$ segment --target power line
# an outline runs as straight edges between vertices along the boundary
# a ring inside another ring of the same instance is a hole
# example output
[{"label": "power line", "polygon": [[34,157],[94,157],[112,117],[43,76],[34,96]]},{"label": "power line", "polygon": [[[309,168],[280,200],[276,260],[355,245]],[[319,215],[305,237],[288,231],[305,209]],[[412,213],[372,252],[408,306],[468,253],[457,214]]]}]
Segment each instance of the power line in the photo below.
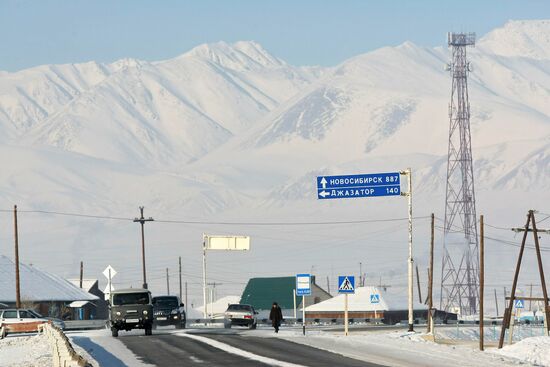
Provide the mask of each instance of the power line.
[{"label": "power line", "polygon": [[[289,226],[312,225],[330,225],[353,224],[376,223],[385,222],[408,221],[408,218],[386,218],[384,219],[356,220],[350,221],[336,221],[314,222],[237,222],[216,221],[182,220],[156,220],[154,221],[160,223],[179,224],[217,225],[232,225],[255,226]],[[134,218],[109,216],[86,214],[40,210],[20,210],[19,213],[31,213],[57,215],[95,219],[117,220],[124,221],[134,221]],[[428,216],[416,216],[412,219],[424,219],[431,218]],[[12,212],[12,210],[8,210],[0,209],[0,212]]]}]

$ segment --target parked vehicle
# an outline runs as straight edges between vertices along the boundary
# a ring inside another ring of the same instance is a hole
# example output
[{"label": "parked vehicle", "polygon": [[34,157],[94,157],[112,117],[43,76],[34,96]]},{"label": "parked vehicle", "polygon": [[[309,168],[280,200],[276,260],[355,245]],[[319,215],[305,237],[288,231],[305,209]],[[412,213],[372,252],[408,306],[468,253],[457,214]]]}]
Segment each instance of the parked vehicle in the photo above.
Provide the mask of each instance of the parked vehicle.
[{"label": "parked vehicle", "polygon": [[111,332],[113,337],[118,337],[119,330],[124,330],[129,331],[133,329],[145,329],[145,335],[152,335],[153,319],[153,308],[151,294],[147,289],[138,289],[130,289],[111,291],[109,303]]},{"label": "parked vehicle", "polygon": [[173,325],[178,329],[184,329],[186,326],[186,315],[183,302],[181,304],[179,297],[166,295],[167,296],[157,296],[152,298],[154,321],[154,326],[160,326]]},{"label": "parked vehicle", "polygon": [[258,314],[251,305],[243,304],[230,304],[225,312],[224,317],[224,328],[230,328],[234,325],[239,326],[246,326],[250,329],[256,329],[257,325],[257,319],[256,315]]},{"label": "parked vehicle", "polygon": [[18,309],[13,308],[9,309],[0,309],[0,327],[5,327],[6,333],[21,332],[36,332],[38,325],[51,322],[52,321],[45,318],[41,318],[37,317],[34,313],[30,312],[32,310],[24,309]]}]

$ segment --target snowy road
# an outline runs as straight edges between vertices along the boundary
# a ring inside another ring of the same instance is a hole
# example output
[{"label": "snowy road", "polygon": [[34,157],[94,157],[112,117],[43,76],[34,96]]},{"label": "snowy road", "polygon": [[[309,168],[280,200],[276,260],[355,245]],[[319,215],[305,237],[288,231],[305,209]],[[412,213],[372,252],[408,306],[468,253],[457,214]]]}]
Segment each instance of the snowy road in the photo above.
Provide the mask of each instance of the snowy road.
[{"label": "snowy road", "polygon": [[196,330],[185,333],[156,334],[151,337],[138,336],[126,337],[120,339],[130,350],[145,362],[159,366],[173,366],[178,364],[193,365],[224,366],[232,365],[239,366],[276,366],[289,367],[310,366],[375,367],[379,366],[308,346],[298,344],[276,337],[266,337],[263,332],[261,336],[254,333],[236,329],[227,330],[218,329],[216,330]]},{"label": "snowy road", "polygon": [[302,335],[301,329],[296,327],[285,327],[276,335],[271,328],[261,327],[254,331],[241,328],[228,329],[209,327],[186,330],[162,329],[155,330],[152,336],[144,336],[142,330],[121,333],[118,338],[111,337],[109,329],[67,333],[80,350],[88,354],[94,366],[125,367],[173,366],[177,365],[196,366],[226,366],[230,365],[247,366],[271,366],[290,367],[313,366],[371,366],[414,367],[464,366],[497,367],[524,365],[550,366],[549,337],[541,337],[507,346],[501,351],[488,347],[486,352],[477,351],[477,343],[446,345],[424,341],[421,334],[411,334],[401,330],[360,331],[354,330],[350,336],[344,336],[342,332],[331,330],[309,329],[306,336]]}]

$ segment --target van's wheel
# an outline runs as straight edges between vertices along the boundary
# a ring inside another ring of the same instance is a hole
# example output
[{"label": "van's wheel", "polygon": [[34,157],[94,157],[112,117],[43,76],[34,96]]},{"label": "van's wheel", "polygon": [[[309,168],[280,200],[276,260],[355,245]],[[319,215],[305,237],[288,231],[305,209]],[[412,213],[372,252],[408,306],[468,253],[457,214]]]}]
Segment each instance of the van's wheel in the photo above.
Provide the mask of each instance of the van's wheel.
[{"label": "van's wheel", "polygon": [[114,337],[118,337],[118,329],[115,327],[111,327],[112,336]]}]

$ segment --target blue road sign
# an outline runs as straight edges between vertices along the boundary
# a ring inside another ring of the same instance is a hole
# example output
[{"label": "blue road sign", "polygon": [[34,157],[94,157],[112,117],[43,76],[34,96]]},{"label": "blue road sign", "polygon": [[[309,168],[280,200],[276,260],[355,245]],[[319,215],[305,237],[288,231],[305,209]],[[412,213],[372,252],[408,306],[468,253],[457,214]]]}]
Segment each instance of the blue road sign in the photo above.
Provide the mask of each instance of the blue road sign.
[{"label": "blue road sign", "polygon": [[304,296],[311,295],[311,278],[310,274],[297,274],[296,277],[296,295],[299,296]]},{"label": "blue road sign", "polygon": [[398,171],[391,173],[385,173],[338,176],[321,176],[317,177],[317,187],[318,199],[334,199],[379,196],[395,196],[401,194],[400,183],[400,175]]},{"label": "blue road sign", "polygon": [[370,303],[372,304],[376,304],[380,303],[380,295],[378,294],[371,294],[370,297]]},{"label": "blue road sign", "polygon": [[355,280],[354,276],[339,276],[338,279],[338,293],[355,293]]},{"label": "blue road sign", "polygon": [[514,302],[514,307],[517,309],[523,309],[524,307],[524,300],[520,299],[516,299]]}]

